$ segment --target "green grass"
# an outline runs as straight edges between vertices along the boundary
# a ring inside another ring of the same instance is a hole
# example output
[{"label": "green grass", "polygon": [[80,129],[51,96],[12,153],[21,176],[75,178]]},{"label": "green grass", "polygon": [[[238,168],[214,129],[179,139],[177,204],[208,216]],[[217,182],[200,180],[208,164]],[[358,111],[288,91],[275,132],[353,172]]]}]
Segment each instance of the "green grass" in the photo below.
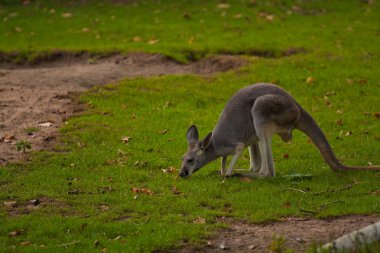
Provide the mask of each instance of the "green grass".
[{"label": "green grass", "polygon": [[[380,76],[377,66],[380,60],[379,3],[365,5],[358,1],[330,2],[319,1],[281,4],[277,2],[253,5],[243,2],[232,2],[224,18],[217,7],[218,1],[204,3],[169,1],[163,4],[157,1],[144,1],[125,6],[115,6],[103,4],[73,4],[33,3],[28,6],[15,5],[10,1],[3,2],[0,9],[2,19],[17,11],[17,16],[11,17],[0,28],[0,49],[5,52],[15,51],[33,53],[54,50],[84,50],[92,52],[123,51],[159,52],[185,61],[191,55],[201,55],[224,52],[247,53],[255,50],[272,52],[276,55],[289,48],[305,48],[306,52],[289,57],[265,58],[251,58],[251,64],[239,71],[204,77],[190,75],[127,79],[115,84],[95,88],[81,97],[82,102],[88,104],[88,110],[82,115],[71,119],[62,129],[62,144],[58,148],[60,152],[35,153],[32,162],[25,164],[15,164],[0,168],[0,201],[18,201],[17,215],[11,213],[4,205],[0,205],[0,250],[22,252],[45,251],[91,251],[106,248],[111,252],[127,252],[163,250],[179,246],[185,242],[198,243],[221,225],[220,217],[227,216],[252,222],[274,221],[282,217],[311,215],[301,210],[312,211],[317,218],[353,214],[380,213],[380,200],[372,192],[379,189],[379,172],[332,172],[323,161],[315,147],[307,142],[306,136],[295,131],[293,143],[284,144],[275,136],[273,146],[278,177],[244,182],[237,178],[224,179],[215,173],[219,167],[219,162],[211,163],[186,180],[177,178],[175,174],[166,174],[161,171],[172,166],[178,169],[182,155],[186,150],[185,132],[190,124],[197,124],[202,136],[211,131],[229,97],[238,89],[248,84],[258,82],[274,82],[288,90],[315,118],[325,132],[338,157],[347,165],[380,164],[380,120],[373,115],[379,110]],[[46,203],[24,215],[28,201],[35,198],[47,199]],[[292,173],[313,174],[312,180],[292,181],[283,177]],[[277,15],[272,23],[256,16],[262,11]],[[285,14],[294,5],[300,6],[305,13]],[[245,168],[250,164],[246,152],[237,166]],[[150,189],[154,194],[134,194],[132,188]],[[9,237],[9,232],[23,230],[19,236]],[[72,18],[62,18],[61,13],[72,12]],[[127,145],[121,141],[124,136],[132,137]],[[151,39],[159,39],[158,43],[150,46],[147,42]],[[311,75],[316,81],[309,84],[304,81]],[[133,36],[140,36],[143,42],[133,42]],[[232,18],[240,13],[251,18]],[[351,184],[351,189],[333,192]],[[86,33],[80,31],[86,26],[92,30]],[[24,241],[31,241],[31,245],[19,246]],[[193,44],[188,43],[190,36],[195,38]],[[288,159],[281,158],[284,153],[290,154]],[[181,194],[172,193],[175,186]],[[23,31],[15,32],[14,27],[20,27]],[[335,124],[341,118],[343,125]],[[98,32],[102,39],[94,38]],[[303,190],[305,194],[289,188]],[[351,130],[352,136],[344,135]],[[54,8],[55,14],[48,12]]]},{"label": "green grass", "polygon": [[[159,52],[183,60],[198,58],[206,54],[221,53],[240,53],[259,52],[277,55],[290,48],[303,48],[309,51],[317,51],[323,53],[339,53],[349,48],[351,53],[363,54],[377,48],[374,40],[378,42],[379,4],[368,5],[357,1],[332,2],[318,1],[308,2],[280,1],[259,1],[255,4],[250,1],[230,1],[229,8],[219,8],[220,1],[202,1],[196,0],[191,2],[183,1],[139,1],[126,5],[113,5],[99,1],[89,1],[85,4],[74,1],[63,1],[59,5],[54,1],[32,2],[25,7],[14,1],[1,1],[0,6],[0,18],[3,24],[0,28],[0,51],[14,51],[31,58],[38,52],[62,50],[105,52],[118,51],[127,52],[132,51]],[[274,15],[273,20],[268,20],[268,15]],[[69,12],[70,17],[62,17]]]}]

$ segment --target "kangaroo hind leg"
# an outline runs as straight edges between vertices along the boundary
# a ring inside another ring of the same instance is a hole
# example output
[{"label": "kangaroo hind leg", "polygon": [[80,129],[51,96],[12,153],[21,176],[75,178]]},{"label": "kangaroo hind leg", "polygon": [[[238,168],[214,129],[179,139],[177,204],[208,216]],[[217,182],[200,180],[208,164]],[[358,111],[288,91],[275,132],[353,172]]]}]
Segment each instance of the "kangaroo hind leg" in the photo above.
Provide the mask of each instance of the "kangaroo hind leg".
[{"label": "kangaroo hind leg", "polygon": [[258,97],[255,101],[251,110],[254,126],[259,140],[259,144],[262,160],[261,168],[259,172],[262,176],[275,176],[275,172],[271,144],[271,139],[274,134],[280,134],[283,140],[287,141],[291,140],[291,131],[298,120],[300,116],[299,108],[294,100],[288,96],[280,94],[269,94]]}]

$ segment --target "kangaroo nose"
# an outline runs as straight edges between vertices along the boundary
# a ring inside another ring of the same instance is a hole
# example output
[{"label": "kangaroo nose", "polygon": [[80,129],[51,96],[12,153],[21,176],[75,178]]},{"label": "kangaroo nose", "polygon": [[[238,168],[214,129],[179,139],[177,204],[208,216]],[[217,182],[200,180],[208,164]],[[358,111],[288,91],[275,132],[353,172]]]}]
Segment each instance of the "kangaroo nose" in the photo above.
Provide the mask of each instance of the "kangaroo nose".
[{"label": "kangaroo nose", "polygon": [[189,175],[188,171],[184,170],[181,170],[179,174],[180,177],[187,177]]}]

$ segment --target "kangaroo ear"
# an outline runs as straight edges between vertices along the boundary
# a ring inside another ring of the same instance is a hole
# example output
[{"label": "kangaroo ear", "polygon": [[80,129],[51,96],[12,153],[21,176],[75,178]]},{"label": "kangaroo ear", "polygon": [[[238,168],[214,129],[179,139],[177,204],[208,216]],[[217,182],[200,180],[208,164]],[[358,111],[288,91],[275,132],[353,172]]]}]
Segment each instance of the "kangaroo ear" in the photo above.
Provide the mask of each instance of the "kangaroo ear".
[{"label": "kangaroo ear", "polygon": [[193,126],[190,126],[187,132],[187,139],[189,146],[196,145],[198,142],[199,137],[197,127],[195,125],[191,125]]},{"label": "kangaroo ear", "polygon": [[207,148],[211,142],[212,132],[210,132],[200,143],[200,149],[203,150]]}]

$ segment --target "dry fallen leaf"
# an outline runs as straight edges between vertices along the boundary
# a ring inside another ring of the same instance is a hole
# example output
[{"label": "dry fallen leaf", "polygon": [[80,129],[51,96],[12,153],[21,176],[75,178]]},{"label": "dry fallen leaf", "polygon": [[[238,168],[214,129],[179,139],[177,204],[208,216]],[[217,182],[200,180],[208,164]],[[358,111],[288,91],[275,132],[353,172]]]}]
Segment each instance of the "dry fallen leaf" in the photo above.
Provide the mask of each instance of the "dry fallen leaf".
[{"label": "dry fallen leaf", "polygon": [[17,201],[4,201],[3,204],[5,207],[10,208],[15,207],[17,203]]},{"label": "dry fallen leaf", "polygon": [[178,195],[180,194],[180,192],[176,186],[173,186],[172,191],[173,194]]},{"label": "dry fallen leaf", "polygon": [[380,195],[380,189],[374,191],[372,191],[371,194],[374,195]]},{"label": "dry fallen leaf", "polygon": [[70,13],[63,13],[61,16],[64,18],[71,18],[73,15]]},{"label": "dry fallen leaf", "polygon": [[380,112],[375,112],[374,115],[376,118],[380,118]]},{"label": "dry fallen leaf", "polygon": [[347,131],[349,132],[346,132],[345,136],[351,136],[352,135],[352,131]]},{"label": "dry fallen leaf", "polygon": [[240,13],[237,14],[233,16],[235,19],[239,19],[242,18],[243,15]]},{"label": "dry fallen leaf", "polygon": [[21,242],[20,245],[21,246],[26,246],[32,244],[32,242],[30,241],[23,241],[25,242]]},{"label": "dry fallen leaf", "polygon": [[133,42],[140,42],[141,40],[142,39],[138,36],[134,36],[136,37],[133,37],[132,41],[133,39]]},{"label": "dry fallen leaf", "polygon": [[247,177],[244,177],[240,178],[240,181],[243,182],[252,182],[253,181],[252,178]]},{"label": "dry fallen leaf", "polygon": [[25,231],[21,229],[20,230],[16,230],[9,233],[9,237],[15,237],[20,235]]},{"label": "dry fallen leaf", "polygon": [[129,142],[132,138],[133,137],[125,136],[121,138],[121,139],[124,144],[128,144]]},{"label": "dry fallen leaf", "polygon": [[133,189],[132,187],[132,192],[135,193],[142,193],[148,195],[152,195],[154,194],[153,191],[152,191],[149,189],[144,188],[140,188],[134,187]]},{"label": "dry fallen leaf", "polygon": [[193,223],[196,224],[205,224],[206,223],[206,219],[201,217],[196,217],[198,218],[194,220]]},{"label": "dry fallen leaf", "polygon": [[220,9],[227,9],[231,7],[230,4],[222,3],[221,3],[217,5],[217,8]]},{"label": "dry fallen leaf", "polygon": [[160,131],[160,134],[163,135],[167,133],[168,131],[168,129],[164,129]]},{"label": "dry fallen leaf", "polygon": [[285,153],[282,155],[282,158],[287,159],[289,158],[289,154]]},{"label": "dry fallen leaf", "polygon": [[170,167],[166,169],[161,169],[162,172],[166,174],[176,173],[177,171],[178,170],[174,167]]},{"label": "dry fallen leaf", "polygon": [[116,240],[115,241],[120,239],[121,238],[123,237],[121,236],[120,235],[116,237],[112,240]]},{"label": "dry fallen leaf", "polygon": [[15,139],[15,135],[7,133],[0,139],[4,141],[4,143],[11,143],[13,139],[14,140]]},{"label": "dry fallen leaf", "polygon": [[343,120],[341,119],[340,119],[336,121],[336,124],[340,126],[344,125],[343,124]]},{"label": "dry fallen leaf", "polygon": [[157,44],[159,41],[158,39],[152,39],[148,41],[148,44],[151,45]]},{"label": "dry fallen leaf", "polygon": [[272,21],[275,19],[275,15],[268,15],[264,17],[267,19],[265,20]]},{"label": "dry fallen leaf", "polygon": [[308,78],[307,76],[306,83],[310,84],[315,82],[317,80],[313,77],[309,76]]},{"label": "dry fallen leaf", "polygon": [[290,208],[291,206],[290,202],[286,202],[282,204],[282,207],[285,208]]},{"label": "dry fallen leaf", "polygon": [[352,83],[353,85],[353,80],[351,79],[346,79],[347,84],[351,85]]}]

